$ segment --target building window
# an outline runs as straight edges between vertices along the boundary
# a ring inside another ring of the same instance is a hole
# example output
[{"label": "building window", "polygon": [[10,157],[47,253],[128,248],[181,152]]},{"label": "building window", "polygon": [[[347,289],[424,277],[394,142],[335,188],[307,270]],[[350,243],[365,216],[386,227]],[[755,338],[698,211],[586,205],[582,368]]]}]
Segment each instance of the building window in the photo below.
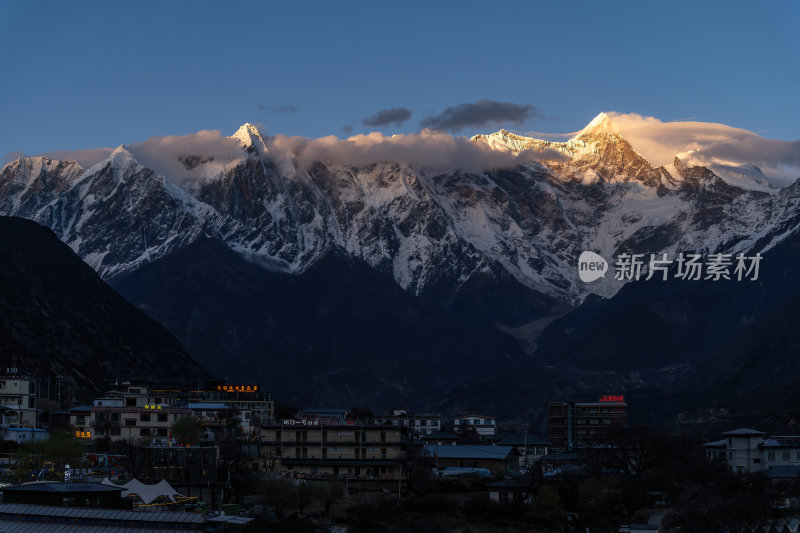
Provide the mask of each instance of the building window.
[{"label": "building window", "polygon": [[148,413],[141,413],[140,416],[140,421],[145,422],[149,422],[150,420],[150,414]]},{"label": "building window", "polygon": [[754,458],[753,461],[754,464],[760,464],[760,458]]},{"label": "building window", "polygon": [[145,437],[150,435],[150,432],[149,428],[140,428],[140,436]]},{"label": "building window", "polygon": [[157,416],[158,422],[166,422],[168,421],[168,417],[166,413],[159,413]]},{"label": "building window", "polygon": [[770,461],[774,461],[775,459],[775,452],[768,452],[768,458]]},{"label": "building window", "polygon": [[157,431],[157,435],[161,437],[163,437],[167,436],[167,429],[165,428],[159,428]]},{"label": "building window", "polygon": [[783,460],[788,461],[790,460],[790,452],[786,451],[784,451],[782,455],[783,455]]},{"label": "building window", "polygon": [[80,416],[76,416],[76,425],[84,425],[85,423],[85,416],[81,415]]},{"label": "building window", "polygon": [[120,413],[112,413],[111,416],[111,421],[114,422],[119,422],[120,420]]},{"label": "building window", "polygon": [[125,406],[128,407],[136,407],[136,399],[134,398],[127,398],[125,401]]},{"label": "building window", "polygon": [[118,427],[112,427],[110,430],[110,435],[113,436],[120,436],[121,432],[121,429]]},{"label": "building window", "polygon": [[132,427],[136,425],[136,420],[134,419],[125,419],[125,426],[128,427]]}]

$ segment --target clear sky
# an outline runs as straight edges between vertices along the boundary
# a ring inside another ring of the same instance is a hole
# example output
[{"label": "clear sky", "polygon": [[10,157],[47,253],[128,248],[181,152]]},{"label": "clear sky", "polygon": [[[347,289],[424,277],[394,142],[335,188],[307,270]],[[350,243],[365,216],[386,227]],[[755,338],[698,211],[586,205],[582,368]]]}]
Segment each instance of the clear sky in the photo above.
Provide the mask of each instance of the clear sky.
[{"label": "clear sky", "polygon": [[[312,2],[250,3],[238,2],[45,2],[0,1],[0,154],[111,146],[140,141],[154,135],[183,134],[217,128],[230,135],[244,122],[263,124],[268,132],[314,137],[376,131],[387,133],[419,131],[421,124],[439,124],[461,104],[510,103],[523,119],[452,130],[463,135],[496,130],[502,124],[517,131],[568,132],[579,130],[600,111],[637,113],[669,121],[683,119],[725,123],[780,140],[800,139],[800,38],[800,2],[573,1],[569,2]],[[373,127],[362,122],[369,116],[372,124],[395,118],[394,122]]]}]

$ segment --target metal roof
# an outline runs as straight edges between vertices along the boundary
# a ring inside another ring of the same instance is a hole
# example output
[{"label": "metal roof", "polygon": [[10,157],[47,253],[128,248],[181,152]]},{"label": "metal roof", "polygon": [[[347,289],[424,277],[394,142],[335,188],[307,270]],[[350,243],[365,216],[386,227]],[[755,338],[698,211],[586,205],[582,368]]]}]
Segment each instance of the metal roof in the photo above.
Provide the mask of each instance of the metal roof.
[{"label": "metal roof", "polygon": [[[132,524],[124,527],[138,527],[135,523],[142,523],[142,527],[152,527],[159,531],[162,529],[156,523],[185,524],[205,524],[205,519],[202,515],[195,513],[172,511],[141,511],[92,508],[83,508],[4,503],[0,505],[0,524],[4,521],[23,520],[27,517],[39,517],[43,520],[49,517],[58,517],[88,520],[91,526],[91,520],[111,520],[128,522]],[[146,526],[150,522],[153,526]],[[6,529],[0,529],[5,533]],[[46,524],[53,527],[53,524]]]},{"label": "metal roof", "polygon": [[74,412],[89,412],[91,411],[93,406],[89,405],[80,405],[82,406],[78,406],[67,409],[67,411]]},{"label": "metal roof", "polygon": [[462,459],[481,459],[504,460],[515,450],[512,446],[496,446],[474,445],[430,445],[425,448],[426,454],[432,457]]},{"label": "metal roof", "polygon": [[2,490],[6,492],[62,492],[66,493],[81,492],[105,492],[122,491],[122,487],[112,487],[98,483],[86,482],[74,482],[70,483],[56,482],[35,482],[6,487]]},{"label": "metal roof", "polygon": [[715,441],[703,444],[703,446],[709,448],[714,447],[716,448],[721,447],[725,447],[727,446],[727,442],[726,438],[721,440]]},{"label": "metal roof", "polygon": [[800,477],[800,466],[773,466],[763,472],[763,475],[768,478],[796,478]]},{"label": "metal roof", "polygon": [[759,443],[759,448],[800,448],[800,437],[794,436],[796,437],[771,437]]},{"label": "metal roof", "polygon": [[723,433],[723,435],[730,436],[757,436],[766,434],[764,432],[748,428],[740,428]]},{"label": "metal roof", "polygon": [[433,432],[426,435],[422,435],[420,438],[424,440],[434,440],[438,439],[453,440],[457,440],[461,438],[460,436],[453,433],[447,432]]},{"label": "metal roof", "polygon": [[208,522],[215,523],[224,523],[238,525],[244,525],[252,522],[255,518],[251,518],[239,516],[234,516],[223,515],[208,519]]},{"label": "metal roof", "polygon": [[516,446],[540,446],[549,446],[551,443],[547,440],[540,437],[528,434],[526,439],[525,435],[518,433],[508,433],[506,434],[502,434],[495,437],[496,442],[501,445]]},{"label": "metal roof", "polygon": [[230,406],[224,403],[220,402],[191,402],[187,405],[189,409],[218,409],[216,410],[230,409]]}]

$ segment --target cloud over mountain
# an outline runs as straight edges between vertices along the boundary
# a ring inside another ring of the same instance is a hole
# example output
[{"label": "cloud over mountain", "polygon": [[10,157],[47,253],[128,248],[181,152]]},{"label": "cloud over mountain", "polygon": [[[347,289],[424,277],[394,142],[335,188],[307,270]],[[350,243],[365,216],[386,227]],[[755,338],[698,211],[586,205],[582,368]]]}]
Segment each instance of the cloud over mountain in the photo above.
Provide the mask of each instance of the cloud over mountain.
[{"label": "cloud over mountain", "polygon": [[442,131],[459,131],[468,127],[480,127],[489,124],[521,124],[530,118],[542,118],[543,116],[537,107],[530,105],[521,105],[509,102],[499,102],[486,99],[473,103],[465,103],[446,108],[441,114],[425,118],[420,123],[422,127]]},{"label": "cloud over mountain", "polygon": [[783,186],[800,177],[800,141],[787,141],[765,138],[750,131],[722,124],[693,121],[664,122],[656,118],[632,113],[609,113],[620,131],[642,155],[655,165],[664,165],[670,163],[676,155],[696,164],[755,165],[776,185]]},{"label": "cloud over mountain", "polygon": [[362,121],[363,125],[376,127],[388,125],[390,124],[399,125],[408,120],[412,114],[412,110],[402,107],[394,107],[392,108],[384,109],[379,111],[375,114],[365,118]]}]

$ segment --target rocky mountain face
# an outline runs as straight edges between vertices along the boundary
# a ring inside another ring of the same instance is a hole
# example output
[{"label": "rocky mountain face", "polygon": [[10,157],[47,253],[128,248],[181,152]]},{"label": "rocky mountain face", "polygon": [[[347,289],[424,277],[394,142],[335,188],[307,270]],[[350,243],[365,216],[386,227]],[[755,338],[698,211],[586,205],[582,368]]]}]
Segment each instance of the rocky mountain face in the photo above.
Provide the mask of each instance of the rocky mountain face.
[{"label": "rocky mountain face", "polygon": [[[213,165],[214,172],[190,182],[179,176],[162,177],[140,164],[124,146],[114,151],[108,159],[84,171],[76,163],[26,157],[7,164],[0,172],[0,214],[28,217],[50,228],[106,279],[129,273],[204,236],[214,237],[244,257],[267,268],[288,273],[302,273],[333,250],[339,250],[392,277],[403,289],[419,294],[443,280],[464,281],[487,272],[497,264],[526,287],[574,305],[591,293],[612,296],[622,286],[608,279],[589,286],[579,281],[575,272],[576,259],[582,250],[593,250],[610,259],[626,249],[653,252],[702,249],[739,251],[751,248],[756,238],[787,222],[798,203],[796,187],[779,190],[748,190],[730,185],[706,168],[685,166],[678,160],[668,168],[654,168],[624,139],[606,115],[601,115],[569,142],[555,143],[522,137],[503,131],[472,140],[513,153],[551,149],[567,158],[480,173],[453,172],[436,174],[393,161],[352,167],[325,160],[302,170],[292,158],[271,157],[268,145],[254,127],[245,124],[232,138],[242,145],[241,157]],[[177,156],[188,171],[212,164],[200,154]]]},{"label": "rocky mountain face", "polygon": [[[471,142],[514,155],[555,153],[561,156],[480,172],[436,172],[393,160],[352,166],[330,159],[303,166],[296,155],[278,151],[252,126],[246,123],[231,139],[241,147],[239,155],[223,160],[199,153],[177,154],[178,173],[163,176],[141,164],[125,146],[86,171],[76,163],[36,157],[9,162],[0,172],[0,213],[27,217],[46,226],[135,304],[163,322],[199,360],[224,374],[229,361],[238,361],[237,369],[257,368],[263,383],[287,382],[288,369],[272,374],[275,361],[305,353],[299,361],[329,387],[317,397],[333,403],[338,390],[354,381],[339,372],[380,361],[402,367],[401,360],[422,361],[446,375],[457,359],[441,352],[458,345],[459,357],[472,362],[446,383],[434,378],[418,389],[406,388],[401,397],[431,398],[435,391],[510,367],[530,373],[557,360],[536,349],[554,337],[540,335],[550,321],[576,306],[608,301],[626,284],[610,276],[587,285],[577,277],[577,257],[589,249],[611,261],[621,253],[669,253],[699,249],[730,253],[771,250],[797,231],[800,185],[771,190],[755,177],[752,186],[740,186],[755,170],[729,175],[675,159],[671,165],[655,167],[626,140],[608,116],[602,114],[566,143],[543,141],[503,131],[474,137]],[[498,340],[495,352],[457,325],[460,320],[481,338]],[[324,279],[338,279],[350,269],[361,275],[326,288],[320,285]],[[401,388],[393,370],[380,374],[384,388]],[[323,313],[296,300],[335,302]],[[379,397],[378,388],[350,396]],[[355,349],[351,336],[371,339]],[[512,347],[504,343],[510,334],[520,342]],[[366,285],[382,287],[368,298]],[[347,306],[348,294],[361,305]],[[298,299],[282,291],[291,286]],[[284,310],[293,320],[280,321]]]},{"label": "rocky mountain face", "polygon": [[102,281],[99,276],[49,230],[33,222],[15,217],[0,217],[0,366],[6,368],[14,367],[42,378],[63,376],[65,385],[76,391],[78,398],[84,400],[105,390],[106,380],[121,377],[153,377],[170,378],[177,375],[198,376],[207,374],[183,349],[175,338],[158,323],[134,307]]}]

